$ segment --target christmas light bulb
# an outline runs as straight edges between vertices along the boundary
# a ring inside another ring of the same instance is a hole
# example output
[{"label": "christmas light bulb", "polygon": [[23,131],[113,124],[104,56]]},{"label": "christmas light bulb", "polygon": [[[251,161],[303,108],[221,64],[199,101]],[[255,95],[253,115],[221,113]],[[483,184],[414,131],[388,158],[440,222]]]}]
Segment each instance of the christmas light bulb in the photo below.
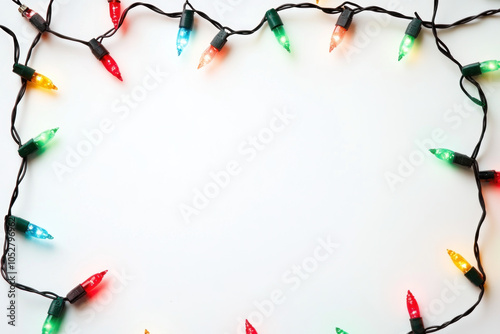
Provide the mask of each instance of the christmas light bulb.
[{"label": "christmas light bulb", "polygon": [[473,159],[467,156],[457,152],[452,151],[448,149],[439,148],[437,149],[430,149],[429,151],[438,158],[449,163],[451,163],[470,168],[473,165],[474,161]]},{"label": "christmas light bulb", "polygon": [[421,30],[422,21],[418,18],[414,18],[410,23],[407,28],[403,39],[400,45],[398,61],[400,61],[403,57],[407,55],[412,48],[415,42],[415,40],[418,36]]},{"label": "christmas light bulb", "polygon": [[146,334],[150,334],[150,333],[146,328],[145,333]]},{"label": "christmas light bulb", "polygon": [[61,322],[61,317],[65,306],[65,302],[63,298],[59,297],[52,302],[48,311],[48,315],[44,323],[42,330],[42,334],[54,334],[58,332]]},{"label": "christmas light bulb", "polygon": [[177,37],[177,47],[178,55],[180,56],[182,52],[187,45],[189,41],[194,22],[194,11],[185,9],[182,14],[179,26],[179,29]]},{"label": "christmas light bulb", "polygon": [[21,232],[30,237],[41,239],[53,239],[53,237],[44,229],[38,226],[33,224],[28,221],[16,216],[9,216],[8,218],[11,222],[15,229]]},{"label": "christmas light bulb", "polygon": [[223,29],[219,31],[219,32],[212,41],[209,47],[205,50],[200,59],[199,65],[198,68],[199,69],[206,65],[210,63],[220,51],[226,43],[227,41],[227,37],[230,35]]},{"label": "christmas light bulb", "polygon": [[333,33],[331,38],[330,49],[331,53],[343,40],[345,35],[351,24],[354,13],[352,10],[347,7],[346,6],[338,19]]},{"label": "christmas light bulb", "polygon": [[408,290],[407,299],[407,308],[409,313],[410,319],[420,318],[420,313],[419,306],[417,302],[412,293]]},{"label": "christmas light bulb", "polygon": [[121,81],[123,81],[120,71],[117,64],[113,58],[109,55],[109,51],[99,42],[95,39],[89,40],[89,46],[91,50],[94,55],[104,66],[108,71]]},{"label": "christmas light bulb", "polygon": [[46,31],[47,27],[47,24],[44,18],[40,15],[25,5],[21,5],[18,10],[22,15],[24,17],[29,20],[29,21],[38,31],[42,33]]},{"label": "christmas light bulb", "polygon": [[425,330],[422,319],[420,315],[420,312],[418,304],[415,298],[412,293],[408,290],[407,297],[407,307],[410,318],[410,323],[412,330],[413,334],[421,334],[425,333]]},{"label": "christmas light bulb", "polygon": [[109,4],[109,9],[110,17],[114,25],[115,29],[119,28],[118,27],[119,22],[121,14],[121,4],[120,0],[108,0]]},{"label": "christmas light bulb", "polygon": [[13,64],[13,72],[17,74],[28,81],[38,86],[48,89],[52,89],[56,90],[58,89],[53,83],[50,79],[43,75],[38,73],[33,69],[27,66],[20,64]]},{"label": "christmas light bulb", "polygon": [[257,332],[254,328],[249,322],[247,319],[245,324],[246,330],[246,334],[258,334]]},{"label": "christmas light bulb", "polygon": [[108,71],[121,81],[123,81],[119,68],[117,64],[113,58],[108,54],[104,56],[103,56],[101,60],[100,59],[101,62]]},{"label": "christmas light bulb", "polygon": [[462,68],[462,74],[465,76],[475,76],[490,72],[499,70],[500,68],[500,62],[496,60],[488,60],[490,61],[479,62],[467,65]]},{"label": "christmas light bulb", "polygon": [[279,15],[275,9],[271,9],[266,12],[266,18],[270,27],[279,43],[290,53],[290,44],[289,39],[286,33],[284,28],[283,23]]},{"label": "christmas light bulb", "polygon": [[476,268],[474,267],[459,254],[451,250],[447,250],[448,253],[453,262],[472,283],[478,286],[484,285],[484,280],[482,275],[478,272]]},{"label": "christmas light bulb", "polygon": [[107,272],[107,270],[100,273],[94,275],[90,277],[82,283],[77,286],[68,293],[66,297],[71,304],[75,303],[78,300],[87,294],[95,288],[102,280],[104,276]]},{"label": "christmas light bulb", "polygon": [[55,135],[59,128],[55,128],[53,129],[47,130],[43,132],[36,137],[31,139],[20,147],[18,151],[19,155],[23,158],[34,152],[39,150],[45,146]]},{"label": "christmas light bulb", "polygon": [[483,181],[493,183],[500,184],[500,173],[494,170],[491,170],[487,171],[480,171],[479,174],[479,179],[481,179]]},{"label": "christmas light bulb", "polygon": [[341,329],[337,327],[336,329],[336,333],[339,334],[348,334],[348,333]]}]

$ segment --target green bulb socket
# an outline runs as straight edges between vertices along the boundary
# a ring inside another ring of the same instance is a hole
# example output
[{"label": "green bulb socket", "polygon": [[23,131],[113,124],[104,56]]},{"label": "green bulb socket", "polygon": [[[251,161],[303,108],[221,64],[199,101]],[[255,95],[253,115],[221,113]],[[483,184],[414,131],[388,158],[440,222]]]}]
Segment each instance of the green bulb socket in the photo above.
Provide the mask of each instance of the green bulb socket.
[{"label": "green bulb socket", "polygon": [[27,66],[21,64],[17,64],[17,63],[13,65],[13,72],[17,74],[23,78],[29,81],[32,79],[35,73],[35,70]]},{"label": "green bulb socket", "polygon": [[273,30],[278,27],[281,26],[283,26],[283,23],[277,11],[273,8],[273,9],[268,10],[265,15],[266,18],[268,22],[270,29]]},{"label": "green bulb socket", "polygon": [[15,229],[19,231],[20,232],[25,233],[28,229],[30,222],[21,218],[14,216],[9,216],[8,219],[10,220],[11,224],[11,226],[15,226]]},{"label": "green bulb socket", "polygon": [[416,318],[410,319],[410,324],[412,329],[412,333],[417,334],[423,334],[425,333],[425,329],[422,318],[420,317],[418,318]]},{"label": "green bulb socket", "polygon": [[37,144],[35,143],[34,139],[30,139],[27,143],[23,144],[18,150],[19,155],[23,158],[24,158],[31,154],[39,149]]},{"label": "green bulb socket", "polygon": [[218,50],[220,51],[223,48],[227,41],[229,34],[223,29],[219,31],[219,32],[214,38],[211,42],[210,44]]},{"label": "green bulb socket", "polygon": [[179,28],[185,28],[191,30],[192,30],[194,22],[194,11],[186,9],[186,10],[183,11],[180,21]]},{"label": "green bulb socket", "polygon": [[420,19],[416,18],[414,18],[407,27],[405,34],[411,36],[415,38],[417,38],[421,30],[422,22]]},{"label": "green bulb socket", "polygon": [[57,297],[51,304],[47,313],[57,318],[61,316],[63,311],[64,311],[65,303],[64,298],[60,297]]}]

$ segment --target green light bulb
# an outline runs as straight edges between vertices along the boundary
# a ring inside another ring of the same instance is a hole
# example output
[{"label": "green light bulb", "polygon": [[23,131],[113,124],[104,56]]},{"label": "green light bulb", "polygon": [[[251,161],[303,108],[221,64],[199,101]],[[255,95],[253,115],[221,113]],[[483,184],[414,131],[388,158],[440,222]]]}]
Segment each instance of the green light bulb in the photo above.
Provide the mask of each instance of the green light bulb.
[{"label": "green light bulb", "polygon": [[290,44],[289,39],[285,31],[284,26],[280,26],[273,29],[273,33],[274,32],[276,38],[281,45],[289,52],[291,52],[290,48]]},{"label": "green light bulb", "polygon": [[399,53],[398,61],[399,61],[409,53],[409,52],[412,48],[415,42],[415,37],[411,36],[406,34],[403,39],[400,46]]},{"label": "green light bulb", "polygon": [[407,28],[403,39],[400,45],[398,61],[399,61],[409,53],[415,43],[415,41],[421,30],[422,22],[419,18],[414,18],[410,23]]},{"label": "green light bulb", "polygon": [[35,144],[37,145],[39,149],[45,146],[55,135],[59,128],[55,128],[53,129],[47,130],[43,132],[36,137],[34,139]]},{"label": "green light bulb", "polygon": [[62,297],[58,297],[53,300],[48,311],[48,315],[46,319],[42,328],[42,334],[56,334],[60,327],[62,319],[62,314],[64,310],[65,305],[65,301]]},{"label": "green light bulb", "polygon": [[336,333],[339,334],[348,334],[348,333],[341,329],[337,327],[336,329]]},{"label": "green light bulb", "polygon": [[40,149],[44,147],[55,135],[59,128],[55,128],[43,132],[36,137],[31,139],[20,147],[18,151],[19,155],[23,158]]},{"label": "green light bulb", "polygon": [[286,33],[284,28],[283,23],[279,15],[275,9],[271,9],[266,12],[266,18],[270,27],[279,43],[290,53],[290,44],[289,39]]},{"label": "green light bulb", "polygon": [[490,61],[481,62],[480,65],[481,73],[485,73],[495,71],[500,69],[500,65],[498,61],[494,60],[490,60]]},{"label": "green light bulb", "polygon": [[433,154],[438,158],[444,161],[451,163],[453,163],[455,156],[455,152],[448,149],[443,149],[440,148],[436,149],[430,149],[429,151]]}]

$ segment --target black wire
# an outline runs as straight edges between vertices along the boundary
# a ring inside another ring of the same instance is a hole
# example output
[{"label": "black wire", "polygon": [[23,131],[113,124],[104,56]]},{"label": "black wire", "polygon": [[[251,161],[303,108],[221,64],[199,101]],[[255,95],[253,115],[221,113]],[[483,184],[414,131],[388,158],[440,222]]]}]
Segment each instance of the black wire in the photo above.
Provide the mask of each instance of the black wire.
[{"label": "black wire", "polygon": [[22,2],[21,4],[20,0],[12,0],[14,3],[20,6],[22,6]]},{"label": "black wire", "polygon": [[[476,159],[480,151],[487,127],[487,120],[488,106],[487,99],[480,85],[474,78],[461,76],[460,81],[460,87],[466,95],[482,108],[483,114],[482,130],[478,141],[471,156],[474,161],[473,168],[478,194],[478,199],[482,210],[482,214],[477,227],[474,239],[474,253],[479,271],[486,282],[486,274],[481,262],[479,242],[481,229],[485,221],[487,212],[479,173],[479,166]],[[439,24],[435,23],[439,5],[439,0],[435,0],[431,22],[422,20],[422,26],[432,30],[436,45],[439,51],[462,70],[462,65],[453,55],[448,47],[441,39],[438,34],[438,30],[452,28],[464,25],[479,19],[495,15],[500,13],[500,9],[491,9],[475,15],[466,17],[450,24]],[[410,20],[414,17],[377,6],[362,7],[355,3],[347,1],[333,8],[322,7],[312,3],[284,4],[276,8],[277,12],[296,8],[301,9],[314,9],[319,10],[326,14],[340,14],[346,6],[352,7],[355,14],[366,12],[371,12],[388,15],[400,19]],[[10,245],[8,234],[9,229],[7,216],[4,227],[5,231],[4,250],[1,260],[1,270],[2,276],[9,284],[13,283],[16,288],[52,299],[59,297],[56,293],[48,291],[40,291],[25,285],[8,281],[7,256]],[[212,18],[207,14],[194,8],[188,0],[186,0],[183,6],[184,11],[188,7],[203,19],[207,21],[219,30],[225,29],[229,35],[252,35],[261,29],[267,20],[265,16],[253,29],[245,30],[235,30],[220,23]],[[137,7],[144,7],[158,14],[172,18],[181,18],[182,12],[167,13],[155,6],[147,3],[135,2],[123,11],[117,28],[109,30],[97,38],[99,42],[111,37],[119,30],[128,14],[133,9]],[[18,107],[26,92],[27,83],[26,79],[21,79],[21,85],[11,115],[11,135],[18,147],[23,144],[15,125],[18,111]],[[465,312],[438,326],[433,326],[426,328],[425,333],[431,333],[439,331],[455,323],[472,313],[481,302],[485,292],[484,283],[480,288],[480,292],[477,301]],[[8,216],[12,214],[12,209],[19,195],[20,186],[27,172],[28,160],[23,157],[17,176],[15,187],[13,191],[8,211]],[[89,46],[89,42],[61,34],[50,29],[53,0],[51,0],[48,6],[46,19],[47,23],[47,32],[59,38]],[[15,63],[19,62],[20,48],[15,34],[8,28],[0,26],[5,32],[12,36],[14,43],[14,57]],[[29,63],[34,50],[40,41],[43,34],[39,33],[34,39],[26,55],[25,66]],[[479,100],[468,92],[464,85],[464,79],[477,88]],[[21,1],[12,1],[21,6]],[[420,18],[415,12],[415,17]]]},{"label": "black wire", "polygon": [[13,31],[6,27],[2,25],[0,25],[0,28],[3,30],[12,37],[14,45],[14,62],[16,65],[19,61],[20,53],[20,48],[18,40],[16,35]]}]

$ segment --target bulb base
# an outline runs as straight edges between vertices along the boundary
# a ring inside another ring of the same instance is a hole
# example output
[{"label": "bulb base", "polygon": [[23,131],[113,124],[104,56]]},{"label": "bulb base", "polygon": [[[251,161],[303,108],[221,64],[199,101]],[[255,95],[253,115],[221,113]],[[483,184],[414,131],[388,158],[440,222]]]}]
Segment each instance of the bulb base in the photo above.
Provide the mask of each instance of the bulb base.
[{"label": "bulb base", "polygon": [[10,226],[14,226],[16,230],[20,232],[25,233],[28,229],[30,222],[21,218],[14,216],[8,216],[7,219],[9,220],[9,224]]},{"label": "bulb base", "polygon": [[223,48],[227,41],[227,37],[230,35],[224,30],[220,30],[219,32],[214,38],[211,42],[210,44],[218,50],[220,51]]},{"label": "bulb base", "polygon": [[268,10],[265,15],[266,18],[268,22],[270,29],[273,30],[278,27],[283,25],[283,23],[279,15],[275,9],[274,8],[269,10]]},{"label": "bulb base", "polygon": [[354,11],[347,7],[344,7],[343,11],[339,17],[336,23],[337,26],[340,26],[348,30],[352,22]]},{"label": "bulb base", "polygon": [[480,171],[479,174],[479,179],[484,180],[482,181],[490,182],[494,181],[496,176],[496,172],[493,170],[489,170],[487,171]]},{"label": "bulb base", "polygon": [[32,79],[35,73],[35,69],[29,67],[21,64],[17,64],[17,63],[13,65],[13,72],[17,74],[23,78],[29,81]]},{"label": "bulb base", "polygon": [[38,150],[39,149],[38,146],[34,140],[35,139],[30,139],[30,140],[21,146],[18,150],[19,155],[23,158],[25,158],[32,153]]},{"label": "bulb base", "polygon": [[94,56],[99,60],[100,60],[105,56],[109,54],[109,51],[99,42],[95,39],[93,39],[89,41],[89,46]]},{"label": "bulb base", "polygon": [[414,18],[410,23],[407,28],[405,34],[406,34],[415,38],[417,38],[421,30],[422,22],[420,19],[416,18]]},{"label": "bulb base", "polygon": [[468,272],[464,274],[467,279],[475,285],[479,287],[483,286],[485,282],[484,283],[484,279],[480,272],[474,267],[472,267]]},{"label": "bulb base", "polygon": [[86,295],[86,291],[84,289],[81,285],[79,285],[73,289],[68,293],[66,297],[71,304],[75,303],[77,301],[85,295]]},{"label": "bulb base", "polygon": [[423,321],[421,317],[417,318],[410,319],[410,323],[412,330],[413,333],[416,334],[424,334],[425,332],[425,328],[423,324]]},{"label": "bulb base", "polygon": [[463,76],[467,77],[476,76],[482,74],[481,68],[481,64],[478,62],[476,63],[475,63],[467,65],[462,68],[462,72]]},{"label": "bulb base", "polygon": [[64,311],[65,303],[64,299],[62,297],[58,297],[52,302],[47,313],[55,317],[60,317]]},{"label": "bulb base", "polygon": [[453,163],[455,164],[469,168],[473,166],[474,161],[475,160],[463,154],[455,152],[455,157],[454,155]]},{"label": "bulb base", "polygon": [[191,10],[190,10],[187,9],[183,11],[180,21],[179,26],[179,28],[185,28],[191,30],[192,30],[194,22],[194,12]]}]

